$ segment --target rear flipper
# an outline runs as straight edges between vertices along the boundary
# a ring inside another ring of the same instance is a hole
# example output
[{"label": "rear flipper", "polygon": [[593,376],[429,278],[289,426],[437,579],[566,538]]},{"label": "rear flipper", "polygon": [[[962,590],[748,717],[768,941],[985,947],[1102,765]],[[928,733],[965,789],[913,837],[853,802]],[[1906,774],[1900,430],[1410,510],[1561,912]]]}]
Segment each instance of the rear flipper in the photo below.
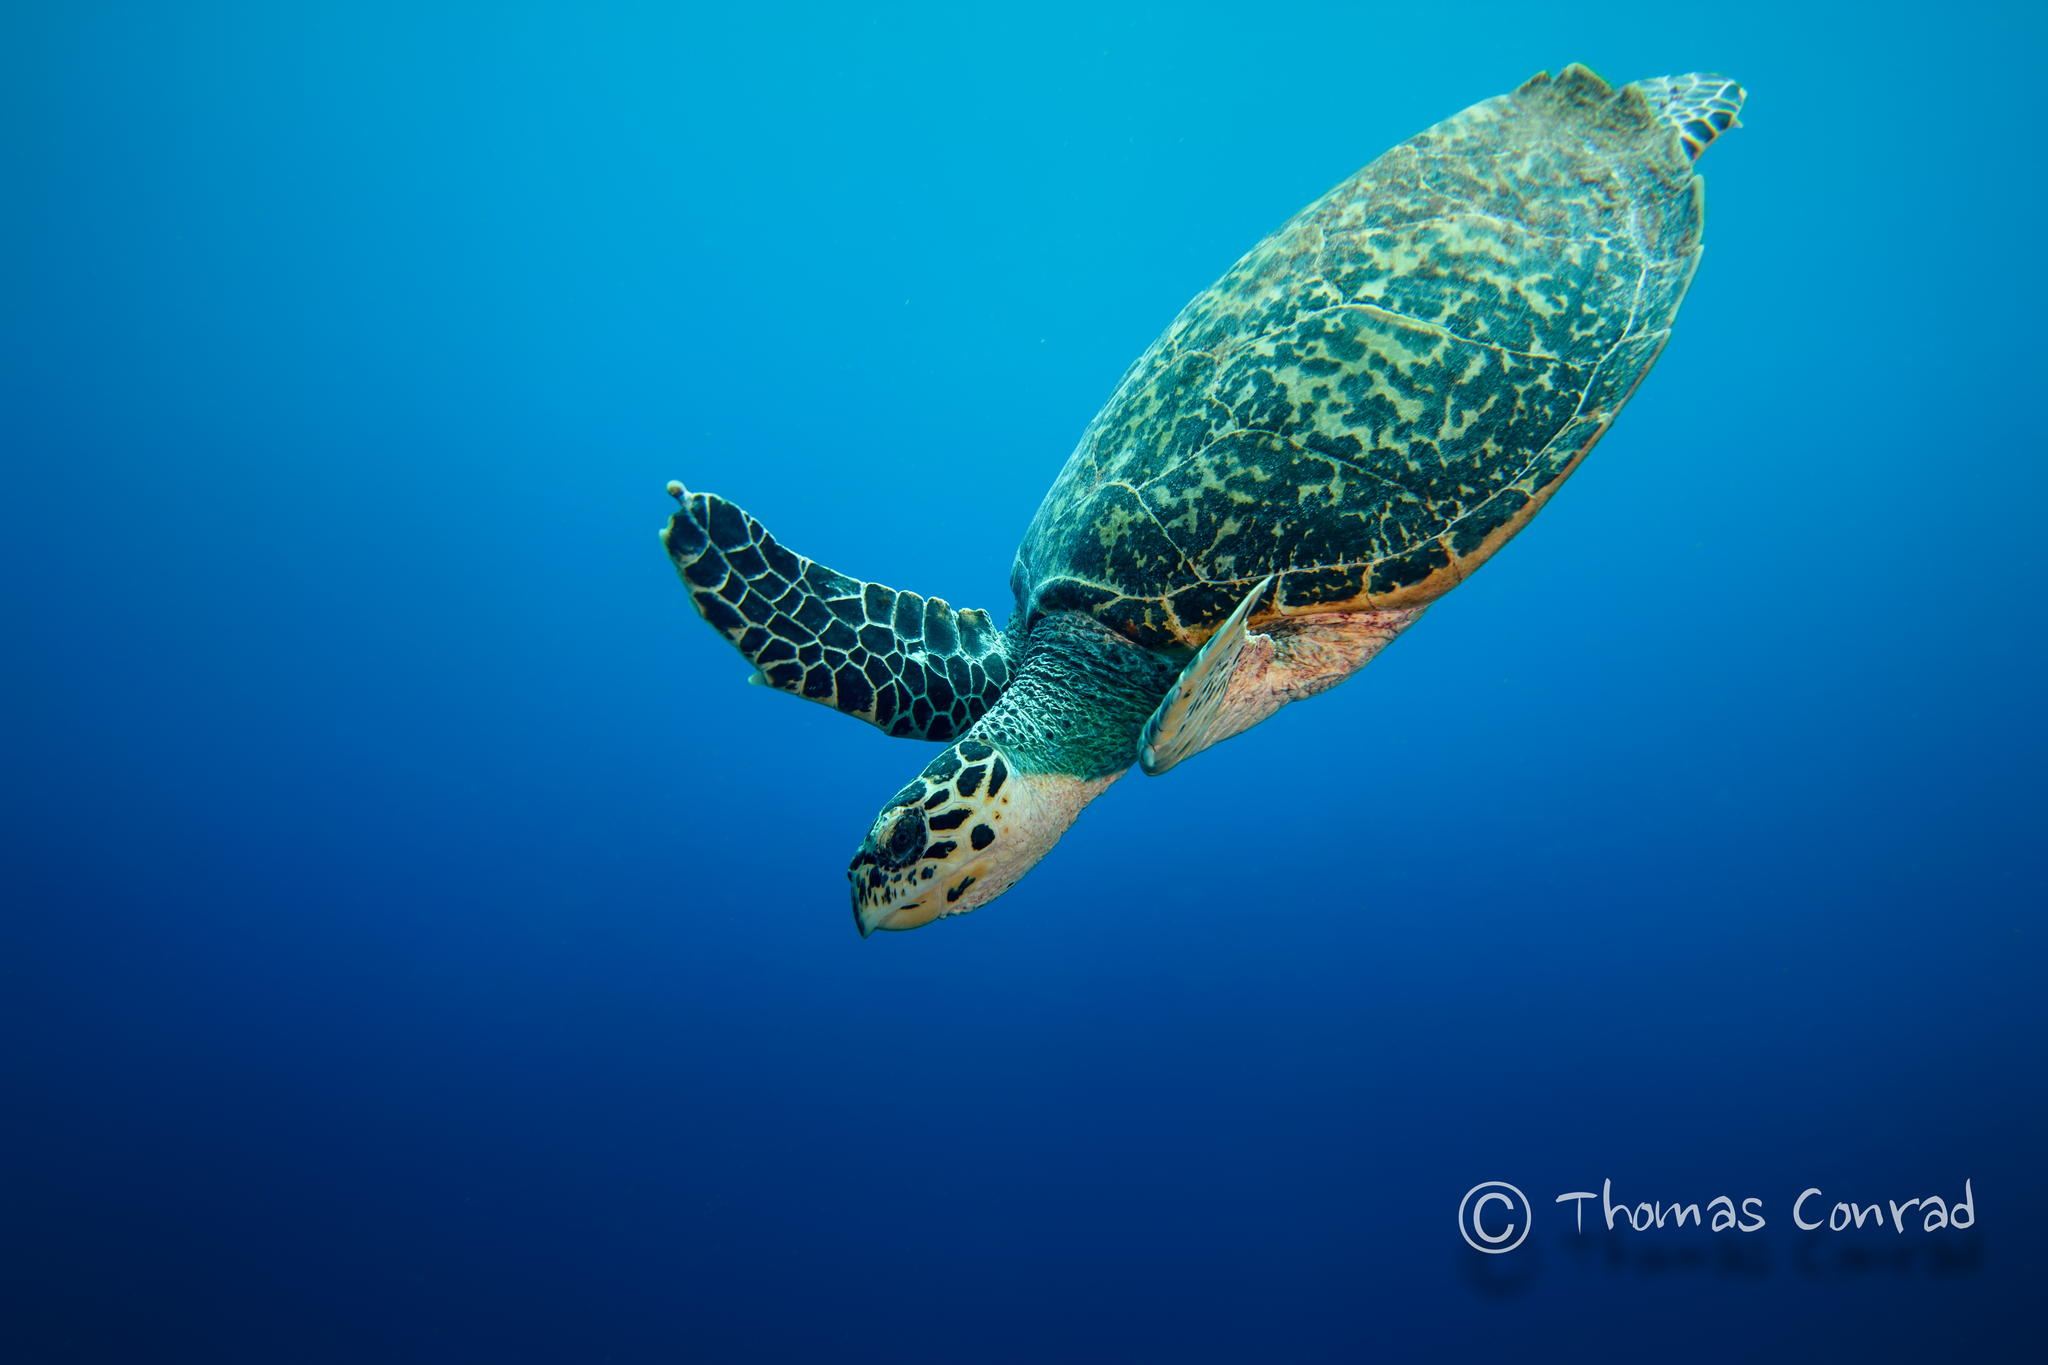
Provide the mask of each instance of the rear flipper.
[{"label": "rear flipper", "polygon": [[944,601],[847,577],[785,549],[742,509],[715,495],[690,493],[673,481],[668,490],[681,504],[661,536],[699,614],[758,668],[752,680],[831,707],[899,737],[950,740],[963,733],[994,702],[1012,675],[1011,643],[982,610],[956,610]]},{"label": "rear flipper", "polygon": [[1643,93],[1659,120],[1677,130],[1689,156],[1696,160],[1702,151],[1728,129],[1740,125],[1737,116],[1746,95],[1741,86],[1728,77],[1709,73],[1689,74],[1652,78],[1634,83]]}]

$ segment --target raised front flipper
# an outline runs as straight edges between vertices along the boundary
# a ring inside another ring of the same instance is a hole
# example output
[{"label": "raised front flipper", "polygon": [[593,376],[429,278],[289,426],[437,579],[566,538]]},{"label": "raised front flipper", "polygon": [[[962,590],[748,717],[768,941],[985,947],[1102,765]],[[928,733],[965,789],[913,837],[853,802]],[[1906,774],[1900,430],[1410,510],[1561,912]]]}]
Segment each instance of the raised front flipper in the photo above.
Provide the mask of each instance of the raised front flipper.
[{"label": "raised front flipper", "polygon": [[[1147,722],[1140,739],[1139,759],[1142,770],[1151,776],[1163,773],[1185,758],[1247,727],[1237,723],[1242,706],[1232,706],[1233,682],[1241,671],[1261,675],[1274,656],[1272,637],[1247,631],[1244,623],[1274,581],[1270,575],[1253,588],[1192,659]],[[1245,689],[1242,683],[1235,689],[1240,698]]]},{"label": "raised front flipper", "polygon": [[1270,617],[1259,632],[1247,626],[1275,580],[1268,578],[1257,585],[1189,662],[1143,728],[1139,742],[1138,765],[1149,775],[1159,775],[1196,753],[1252,728],[1287,704],[1323,692],[1356,673],[1427,608],[1421,607]]},{"label": "raised front flipper", "polygon": [[985,612],[847,577],[786,549],[739,507],[714,495],[690,493],[673,481],[667,489],[681,504],[661,536],[699,614],[756,666],[754,681],[831,707],[899,737],[950,740],[963,733],[997,699],[1012,674],[1011,643]]}]

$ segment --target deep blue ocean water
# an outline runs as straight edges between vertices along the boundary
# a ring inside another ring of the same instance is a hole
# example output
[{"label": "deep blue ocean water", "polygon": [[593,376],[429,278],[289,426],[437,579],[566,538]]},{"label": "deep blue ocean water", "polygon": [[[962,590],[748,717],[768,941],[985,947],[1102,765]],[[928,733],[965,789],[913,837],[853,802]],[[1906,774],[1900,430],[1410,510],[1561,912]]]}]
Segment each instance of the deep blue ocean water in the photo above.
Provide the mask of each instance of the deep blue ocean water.
[{"label": "deep blue ocean water", "polygon": [[[772,7],[68,4],[11,9],[0,31],[0,442],[6,453],[0,1357],[10,1361],[2009,1360],[2028,1356],[2048,1242],[2043,979],[2043,324],[2039,10],[2016,5]],[[1178,307],[1282,219],[1399,138],[1572,59],[1615,79],[1721,69],[1748,85],[1745,126],[1707,154],[1709,248],[1670,349],[1600,450],[1527,533],[1354,682],[1156,780],[1132,775],[1011,895],[967,918],[863,943],[849,924],[842,869],[869,818],[928,751],[742,682],[747,667],[693,617],[656,540],[671,476],[734,497],[796,548],[860,575],[1004,612],[1013,543],[1090,413]],[[1556,1195],[1607,1181],[1628,1202],[1760,1198],[1761,1232],[1574,1230]],[[1938,1234],[1794,1229],[1792,1199],[1954,1197],[1970,1181],[1977,1226]],[[1536,1206],[1525,1245],[1484,1257],[1459,1238],[1460,1197],[1482,1180],[1512,1181]]]}]

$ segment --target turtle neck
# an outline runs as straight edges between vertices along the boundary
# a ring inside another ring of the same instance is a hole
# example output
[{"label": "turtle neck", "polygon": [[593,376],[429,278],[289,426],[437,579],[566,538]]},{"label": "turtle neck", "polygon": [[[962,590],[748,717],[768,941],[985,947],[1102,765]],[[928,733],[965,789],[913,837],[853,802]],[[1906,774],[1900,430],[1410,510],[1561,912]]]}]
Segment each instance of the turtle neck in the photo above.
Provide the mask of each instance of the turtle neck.
[{"label": "turtle neck", "polygon": [[1001,745],[1027,771],[1064,774],[1091,780],[1113,776],[1136,762],[1139,736],[1145,723],[1178,676],[1179,666],[1082,613],[1057,611],[1034,622],[1026,636],[1017,672],[999,699],[963,736]]}]

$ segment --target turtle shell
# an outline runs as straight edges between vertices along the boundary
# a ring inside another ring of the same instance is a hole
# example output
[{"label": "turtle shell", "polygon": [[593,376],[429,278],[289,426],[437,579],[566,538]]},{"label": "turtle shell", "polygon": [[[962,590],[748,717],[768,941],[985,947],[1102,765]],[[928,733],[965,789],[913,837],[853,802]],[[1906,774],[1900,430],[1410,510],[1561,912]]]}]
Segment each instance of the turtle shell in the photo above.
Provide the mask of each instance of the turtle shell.
[{"label": "turtle shell", "polygon": [[1699,256],[1702,195],[1686,146],[1634,85],[1618,91],[1576,66],[1475,106],[1396,147],[1294,217],[1189,304],[1133,366],[1086,432],[1034,517],[1016,557],[1011,586],[1026,617],[1083,609],[1144,644],[1165,648],[1198,646],[1260,579],[1277,574],[1278,589],[1249,622],[1255,628],[1283,616],[1425,605],[1453,587],[1526,523],[1602,434],[1659,354]]}]

